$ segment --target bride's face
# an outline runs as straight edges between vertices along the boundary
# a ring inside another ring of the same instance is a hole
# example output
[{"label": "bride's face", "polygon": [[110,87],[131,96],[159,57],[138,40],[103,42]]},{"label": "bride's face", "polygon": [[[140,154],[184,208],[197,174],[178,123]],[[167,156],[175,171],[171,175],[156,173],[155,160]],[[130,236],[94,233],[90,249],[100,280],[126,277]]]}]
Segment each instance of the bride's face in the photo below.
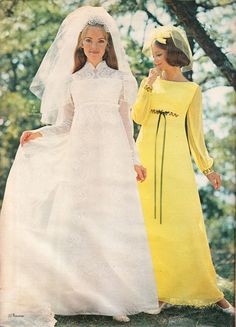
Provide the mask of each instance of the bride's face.
[{"label": "bride's face", "polygon": [[106,33],[104,30],[99,27],[92,27],[92,26],[87,28],[85,35],[82,41],[82,47],[86,56],[88,61],[95,65],[102,61],[106,48],[107,44]]}]

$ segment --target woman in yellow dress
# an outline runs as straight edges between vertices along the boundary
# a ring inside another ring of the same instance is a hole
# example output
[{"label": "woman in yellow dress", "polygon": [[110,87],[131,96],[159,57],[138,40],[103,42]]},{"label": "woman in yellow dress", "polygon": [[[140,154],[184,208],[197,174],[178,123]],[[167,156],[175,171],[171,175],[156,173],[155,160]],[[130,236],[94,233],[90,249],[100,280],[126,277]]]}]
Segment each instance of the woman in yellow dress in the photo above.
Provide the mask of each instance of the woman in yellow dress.
[{"label": "woman in yellow dress", "polygon": [[147,178],[139,187],[151,250],[160,302],[181,305],[205,306],[215,303],[226,312],[233,314],[234,309],[224,298],[223,293],[217,288],[216,275],[212,261],[203,220],[202,211],[192,165],[190,151],[199,169],[207,176],[207,178],[217,190],[221,184],[220,176],[213,170],[213,159],[209,156],[204,140],[202,121],[202,97],[200,87],[196,83],[186,80],[181,71],[191,70],[192,65],[192,56],[188,41],[184,32],[179,28],[171,26],[166,26],[155,29],[145,46],[145,50],[151,49],[155,67],[149,71],[149,76],[142,81],[136,102],[133,107],[132,114],[134,121],[142,126],[137,141],[141,161],[147,170]]}]

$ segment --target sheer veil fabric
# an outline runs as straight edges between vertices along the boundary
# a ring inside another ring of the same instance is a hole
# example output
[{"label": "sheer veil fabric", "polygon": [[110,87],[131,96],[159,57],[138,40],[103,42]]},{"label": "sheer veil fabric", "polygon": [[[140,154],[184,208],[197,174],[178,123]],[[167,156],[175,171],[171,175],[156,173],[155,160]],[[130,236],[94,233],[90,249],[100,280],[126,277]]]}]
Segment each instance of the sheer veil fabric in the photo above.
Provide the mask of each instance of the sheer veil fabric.
[{"label": "sheer veil fabric", "polygon": [[114,20],[106,11],[103,7],[94,7],[86,6],[77,9],[65,18],[61,25],[54,41],[45,56],[31,84],[30,89],[34,94],[42,100],[41,104],[42,122],[48,124],[53,124],[62,118],[60,114],[63,106],[67,88],[68,76],[71,75],[74,64],[74,52],[77,42],[79,34],[91,18],[100,19],[109,31],[111,35],[118,63],[119,71],[123,72],[124,84],[124,92],[125,100],[131,105],[135,100],[137,89],[137,83],[131,71],[124,49],[122,45],[118,28]]},{"label": "sheer veil fabric", "polygon": [[188,65],[181,68],[182,71],[185,72],[192,70],[193,62],[192,52],[185,32],[181,27],[177,27],[170,24],[164,26],[160,26],[152,30],[152,31],[144,43],[143,50],[144,53],[151,56],[151,47],[154,43],[156,41],[160,42],[162,44],[166,44],[166,39],[171,38],[176,48],[177,48],[183,52],[189,60],[190,61]]},{"label": "sheer veil fabric", "polygon": [[[8,178],[0,220],[0,326],[9,327],[53,327],[56,322],[54,315],[75,315],[79,314],[116,315],[133,314],[157,308],[156,287],[152,264],[133,166],[137,161],[136,152],[132,138],[132,123],[129,116],[130,107],[136,95],[136,82],[130,70],[120,39],[119,32],[113,20],[102,7],[83,7],[76,10],[66,17],[61,26],[55,40],[47,52],[31,85],[32,92],[42,99],[41,111],[42,121],[53,126],[46,126],[39,129],[44,136],[19,147]],[[72,74],[74,52],[79,34],[88,20],[95,17],[101,19],[111,33],[118,61],[119,70],[111,69],[104,60],[95,68],[88,63],[76,73]]]}]

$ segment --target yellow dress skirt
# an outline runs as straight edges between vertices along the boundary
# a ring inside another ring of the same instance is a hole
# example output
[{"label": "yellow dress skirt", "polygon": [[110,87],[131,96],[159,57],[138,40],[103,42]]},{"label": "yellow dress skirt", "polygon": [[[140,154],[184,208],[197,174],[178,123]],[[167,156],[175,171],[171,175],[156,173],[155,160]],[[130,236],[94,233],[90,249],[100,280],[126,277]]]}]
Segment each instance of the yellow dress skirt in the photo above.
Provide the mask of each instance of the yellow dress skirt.
[{"label": "yellow dress skirt", "polygon": [[139,188],[150,245],[158,291],[159,299],[168,303],[182,305],[205,306],[221,300],[224,296],[217,286],[216,275],[212,261],[203,219],[200,201],[191,159],[191,154],[201,172],[213,166],[213,160],[209,156],[205,145],[202,122],[202,97],[200,87],[194,82],[176,82],[157,79],[154,84],[152,93],[144,89],[145,78],[141,84],[136,102],[133,107],[132,114],[134,121],[142,126],[137,140],[138,150],[142,164],[147,170],[147,177],[144,182],[139,184]]}]

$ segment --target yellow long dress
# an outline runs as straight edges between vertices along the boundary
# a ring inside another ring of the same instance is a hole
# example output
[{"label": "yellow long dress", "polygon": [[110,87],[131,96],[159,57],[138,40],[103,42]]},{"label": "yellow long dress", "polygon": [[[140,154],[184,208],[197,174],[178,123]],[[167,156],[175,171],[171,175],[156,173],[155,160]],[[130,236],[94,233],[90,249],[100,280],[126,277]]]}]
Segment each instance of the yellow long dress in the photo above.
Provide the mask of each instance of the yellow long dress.
[{"label": "yellow long dress", "polygon": [[[137,141],[140,158],[143,166],[147,168],[147,178],[139,187],[154,267],[159,299],[171,304],[184,305],[205,306],[216,302],[224,297],[223,293],[217,288],[216,275],[213,265],[205,229],[200,201],[191,160],[191,153],[200,171],[204,171],[212,166],[213,160],[209,155],[205,145],[202,122],[202,99],[200,87],[195,82],[177,82],[158,79],[154,83],[152,92],[148,92],[144,87],[146,79],[144,79],[141,84],[136,102],[133,107],[132,114],[133,120],[142,126]],[[187,129],[185,123],[187,117]]]}]

